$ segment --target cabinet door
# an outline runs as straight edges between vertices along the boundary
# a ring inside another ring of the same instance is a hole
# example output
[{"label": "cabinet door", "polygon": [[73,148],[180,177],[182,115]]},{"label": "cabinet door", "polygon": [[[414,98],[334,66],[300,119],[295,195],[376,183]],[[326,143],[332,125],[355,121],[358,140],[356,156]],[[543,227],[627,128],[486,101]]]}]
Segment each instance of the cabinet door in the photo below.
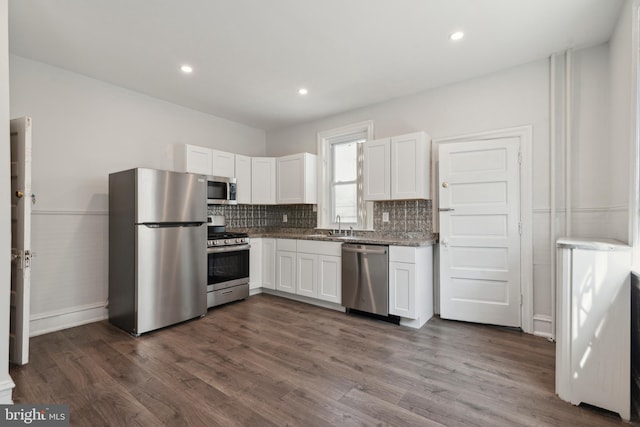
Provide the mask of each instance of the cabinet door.
[{"label": "cabinet door", "polygon": [[364,143],[364,200],[389,200],[391,196],[390,185],[390,138],[385,139],[370,141]]},{"label": "cabinet door", "polygon": [[389,313],[411,319],[415,319],[415,264],[395,262],[389,262]]},{"label": "cabinet door", "polygon": [[341,257],[337,256],[332,256],[320,255],[318,258],[318,264],[317,268],[318,272],[318,287],[317,298],[334,303],[341,304]]},{"label": "cabinet door", "polygon": [[252,160],[252,174],[251,178],[252,186],[252,204],[276,204],[276,158],[253,158]]},{"label": "cabinet door", "polygon": [[317,156],[309,153],[301,153],[277,158],[277,203],[281,204],[304,203],[317,203]]},{"label": "cabinet door", "polygon": [[391,198],[400,200],[407,199],[425,199],[429,198],[430,176],[430,150],[426,134],[422,132],[410,134],[391,138]]},{"label": "cabinet door", "polygon": [[304,197],[304,158],[300,155],[282,157],[277,159],[277,203],[287,204],[288,203],[303,203]]},{"label": "cabinet door", "polygon": [[276,290],[285,292],[296,293],[296,252],[281,251],[277,251],[276,270]]},{"label": "cabinet door", "polygon": [[313,254],[297,253],[297,294],[313,298],[317,298],[317,270],[318,256]]},{"label": "cabinet door", "polygon": [[262,270],[263,272],[262,263],[263,258],[262,251],[262,238],[251,238],[250,261],[250,266],[249,264],[250,272],[250,289],[257,289],[262,287]]},{"label": "cabinet door", "polygon": [[264,238],[262,241],[262,287],[268,289],[276,289],[276,240],[271,238]]},{"label": "cabinet door", "polygon": [[235,154],[216,150],[212,150],[212,171],[211,175],[215,176],[228,177],[235,177]]},{"label": "cabinet door", "polygon": [[240,204],[251,204],[251,157],[240,155],[235,155],[235,174],[237,185],[237,202]]},{"label": "cabinet door", "polygon": [[212,149],[186,144],[185,145],[176,147],[176,161],[175,168],[179,171],[194,173],[198,174],[211,175],[212,169]]}]

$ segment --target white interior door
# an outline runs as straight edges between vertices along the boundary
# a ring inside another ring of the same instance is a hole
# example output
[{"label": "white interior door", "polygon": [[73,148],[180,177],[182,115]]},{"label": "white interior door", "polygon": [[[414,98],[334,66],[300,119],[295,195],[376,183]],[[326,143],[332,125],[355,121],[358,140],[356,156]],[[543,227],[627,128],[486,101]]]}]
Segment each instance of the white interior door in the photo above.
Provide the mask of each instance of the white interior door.
[{"label": "white interior door", "polygon": [[31,119],[27,117],[13,119],[10,124],[11,164],[11,208],[12,242],[11,304],[10,329],[10,362],[21,365],[28,363],[29,349],[30,291],[31,241],[30,237],[32,196],[31,189]]},{"label": "white interior door", "polygon": [[439,145],[439,161],[440,279],[440,309],[442,318],[517,327],[521,326],[520,245],[520,187],[519,140],[515,137],[489,140],[443,144]]}]

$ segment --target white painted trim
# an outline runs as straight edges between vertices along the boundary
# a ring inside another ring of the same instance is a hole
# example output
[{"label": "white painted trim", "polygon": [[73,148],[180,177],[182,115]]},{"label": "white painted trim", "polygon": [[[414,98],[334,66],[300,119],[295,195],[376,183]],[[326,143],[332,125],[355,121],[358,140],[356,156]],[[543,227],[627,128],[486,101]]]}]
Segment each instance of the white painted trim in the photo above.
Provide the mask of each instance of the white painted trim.
[{"label": "white painted trim", "polygon": [[572,236],[572,226],[571,222],[572,212],[572,187],[571,172],[572,174],[571,151],[572,146],[571,141],[572,137],[571,128],[573,123],[571,119],[572,111],[572,60],[571,49],[565,50],[565,78],[564,87],[565,91],[564,104],[564,143],[565,153],[564,157],[565,163],[565,208],[567,214],[565,218],[565,234],[568,238]]},{"label": "white painted trim", "polygon": [[640,176],[640,99],[640,57],[639,53],[640,47],[640,0],[634,0],[632,8],[632,24],[631,61],[632,72],[631,77],[631,103],[630,107],[631,123],[630,135],[632,136],[630,143],[631,180],[632,184],[629,190],[629,233],[628,242],[633,247],[632,258],[632,266],[640,266]]},{"label": "white painted trim", "polygon": [[[554,333],[553,328],[555,327],[554,320],[553,316],[550,316],[537,314],[533,316],[533,320],[534,328],[533,335],[540,336],[550,339],[554,339]],[[536,325],[541,323],[544,324],[548,324],[550,332],[546,332],[542,331],[540,327],[536,327]]]},{"label": "white painted trim", "polygon": [[[572,208],[573,212],[586,213],[599,213],[620,212],[624,212],[628,211],[628,205],[619,205],[617,206],[588,207],[576,208]],[[533,211],[534,214],[548,214],[553,211],[549,208],[534,208]],[[557,213],[566,213],[565,209],[561,208],[554,211]]]},{"label": "white painted trim", "polygon": [[7,374],[6,378],[0,382],[0,404],[4,405],[5,404],[13,404],[12,395],[12,391],[15,386],[15,384],[12,380],[8,374]]},{"label": "white painted trim", "polygon": [[337,311],[346,312],[345,308],[339,304],[334,303],[317,299],[281,291],[263,288],[263,293],[301,302],[325,308],[331,309]]},{"label": "white painted trim", "polygon": [[[445,143],[466,142],[500,138],[520,138],[520,149],[522,156],[520,190],[520,212],[522,224],[521,247],[521,290],[523,297],[523,302],[521,310],[521,327],[524,332],[533,333],[533,206],[532,146],[533,138],[533,128],[530,124],[525,126],[515,127],[475,133],[458,136],[434,139],[433,144],[435,152],[432,162],[437,162],[437,145]],[[434,218],[438,209],[438,203],[435,196],[438,193],[434,190],[432,194],[434,195],[433,202]],[[434,185],[437,185],[438,179],[433,179]]]},{"label": "white painted trim", "polygon": [[30,319],[30,336],[32,337],[73,327],[104,320],[108,318],[107,306],[109,302],[105,301],[96,303],[79,306],[32,315]]},{"label": "white painted trim", "polygon": [[[551,291],[550,296],[552,313],[555,313],[555,282],[557,263],[556,265],[555,249],[557,232],[556,227],[556,217],[557,213],[556,198],[556,134],[557,130],[556,115],[556,54],[550,55],[549,78],[550,82],[549,93],[550,124],[549,133],[549,168],[550,172],[549,191],[549,200],[550,204],[549,215],[549,231],[550,235],[549,244],[549,254],[550,276]],[[551,337],[555,336],[555,319],[551,315]],[[536,330],[536,315],[533,316],[533,324],[534,334],[539,331]],[[534,214],[538,213],[534,208]]]},{"label": "white painted trim", "polygon": [[[317,168],[318,172],[317,193],[317,228],[324,229],[335,229],[337,224],[333,224],[333,219],[329,219],[327,210],[330,204],[329,201],[330,195],[326,184],[329,165],[328,161],[329,157],[329,146],[328,139],[337,136],[360,132],[366,129],[367,137],[367,141],[374,139],[373,120],[368,120],[336,128],[318,132],[317,137],[317,154],[318,163]],[[367,224],[365,224],[363,230],[372,228],[373,224],[373,208],[372,203],[367,203]]]},{"label": "white painted trim", "polygon": [[32,215],[89,215],[108,216],[109,213],[108,210],[104,211],[100,210],[90,211],[92,210],[37,210],[32,210]]},{"label": "white painted trim", "polygon": [[249,295],[251,296],[263,293],[263,288],[261,287],[257,288],[254,288],[249,290]]}]

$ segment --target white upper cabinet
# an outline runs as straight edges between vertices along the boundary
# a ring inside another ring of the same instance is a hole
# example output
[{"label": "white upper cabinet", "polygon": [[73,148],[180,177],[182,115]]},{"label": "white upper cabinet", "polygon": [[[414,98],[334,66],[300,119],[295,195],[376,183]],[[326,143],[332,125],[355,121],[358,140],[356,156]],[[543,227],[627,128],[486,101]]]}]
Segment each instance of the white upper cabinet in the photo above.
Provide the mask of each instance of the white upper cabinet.
[{"label": "white upper cabinet", "polygon": [[175,147],[175,164],[174,164],[176,171],[208,175],[212,175],[212,149],[186,144],[184,145],[179,145]]},{"label": "white upper cabinet", "polygon": [[424,131],[410,134],[366,142],[364,153],[364,191],[366,200],[377,200],[430,199],[430,138]]},{"label": "white upper cabinet", "polygon": [[364,147],[364,196],[365,200],[387,200],[391,199],[390,182],[391,154],[390,147],[390,138],[365,142]]},{"label": "white upper cabinet", "polygon": [[317,156],[309,153],[301,153],[277,158],[277,204],[293,204],[297,203],[308,204],[315,204],[317,201]]},{"label": "white upper cabinet", "polygon": [[252,166],[251,171],[251,199],[253,204],[276,204],[276,158],[259,157],[255,157],[251,159]]},{"label": "white upper cabinet", "polygon": [[235,154],[235,175],[237,182],[237,202],[240,204],[248,204],[252,203],[252,188],[251,190],[252,183],[251,179],[252,171],[251,157]]},{"label": "white upper cabinet", "polygon": [[212,160],[211,175],[215,176],[232,178],[236,176],[235,173],[235,154],[217,150],[212,150]]}]

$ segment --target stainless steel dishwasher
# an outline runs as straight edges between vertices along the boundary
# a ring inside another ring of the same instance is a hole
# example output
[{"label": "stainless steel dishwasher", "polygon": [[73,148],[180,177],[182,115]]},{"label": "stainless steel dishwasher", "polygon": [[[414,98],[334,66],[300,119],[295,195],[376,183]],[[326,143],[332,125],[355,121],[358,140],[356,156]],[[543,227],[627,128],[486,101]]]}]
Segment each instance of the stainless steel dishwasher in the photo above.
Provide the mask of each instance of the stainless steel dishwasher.
[{"label": "stainless steel dishwasher", "polygon": [[342,244],[342,305],[347,308],[383,316],[388,316],[388,246],[357,244]]}]

